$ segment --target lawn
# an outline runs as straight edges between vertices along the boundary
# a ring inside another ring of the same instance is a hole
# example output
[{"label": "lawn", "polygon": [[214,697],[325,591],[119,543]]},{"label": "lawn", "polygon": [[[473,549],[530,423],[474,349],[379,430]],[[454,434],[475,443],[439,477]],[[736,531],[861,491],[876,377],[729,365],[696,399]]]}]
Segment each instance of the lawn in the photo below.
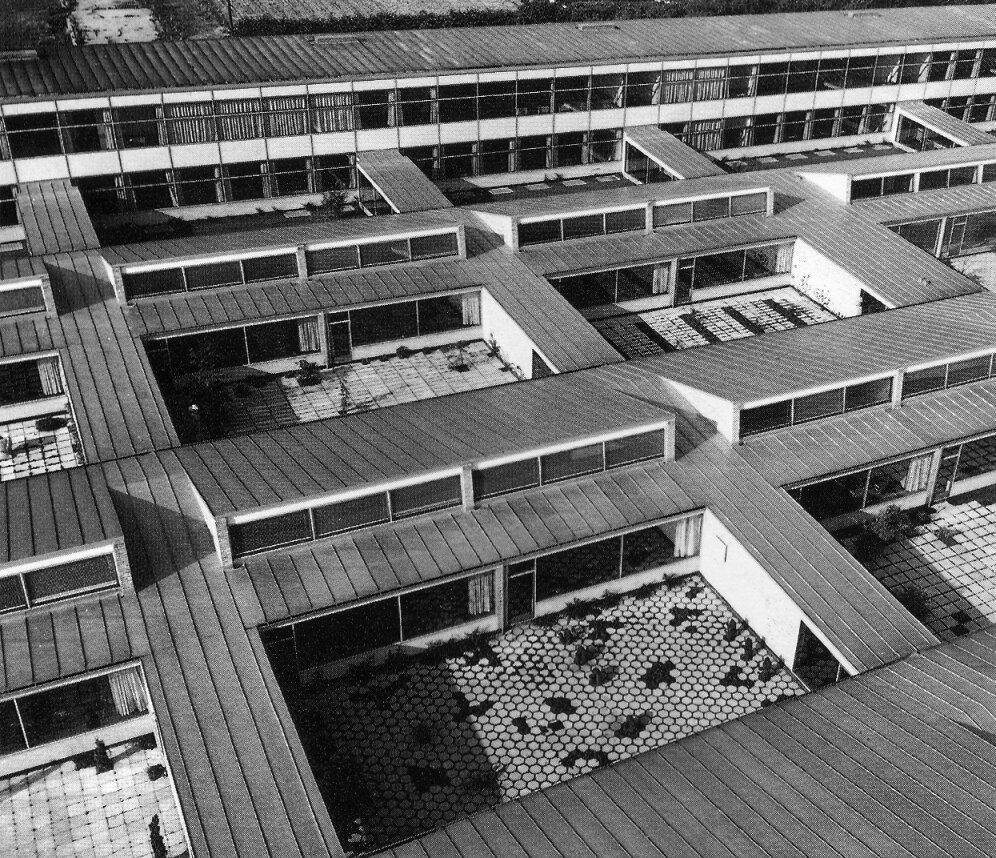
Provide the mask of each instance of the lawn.
[{"label": "lawn", "polygon": [[56,0],[6,0],[0,27],[0,50],[15,50],[36,48],[41,41],[51,37],[50,17],[60,15],[60,3]]}]

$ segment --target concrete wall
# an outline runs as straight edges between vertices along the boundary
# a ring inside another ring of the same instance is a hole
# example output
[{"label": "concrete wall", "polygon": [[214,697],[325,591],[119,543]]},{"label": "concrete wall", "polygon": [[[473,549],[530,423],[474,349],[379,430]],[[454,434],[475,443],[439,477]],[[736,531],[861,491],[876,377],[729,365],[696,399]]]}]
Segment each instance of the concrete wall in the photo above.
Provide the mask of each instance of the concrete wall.
[{"label": "concrete wall", "polygon": [[[789,595],[774,580],[767,571],[710,510],[705,511],[700,558],[700,571],[703,577],[731,607],[734,611],[747,621],[756,634],[763,638],[767,647],[791,667],[794,660],[800,625],[805,616]],[[848,671],[848,664],[811,623],[806,623]]]},{"label": "concrete wall", "polygon": [[[481,288],[481,336],[487,342],[495,340],[505,361],[512,365],[513,371],[526,378],[531,377],[532,355],[534,350],[546,359],[544,353],[490,294],[487,289]],[[548,364],[555,370],[560,371],[553,363],[547,360]]]},{"label": "concrete wall", "polygon": [[792,285],[798,290],[840,317],[860,316],[861,308],[861,291],[867,288],[865,284],[842,268],[805,241],[800,239],[795,242],[792,269]]}]

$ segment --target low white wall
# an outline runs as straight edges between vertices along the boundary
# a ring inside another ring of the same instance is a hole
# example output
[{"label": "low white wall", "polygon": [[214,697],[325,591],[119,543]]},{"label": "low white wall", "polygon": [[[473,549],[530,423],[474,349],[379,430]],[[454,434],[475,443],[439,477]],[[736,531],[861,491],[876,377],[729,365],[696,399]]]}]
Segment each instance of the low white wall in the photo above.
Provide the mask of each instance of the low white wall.
[{"label": "low white wall", "polygon": [[972,477],[956,480],[953,484],[950,491],[949,497],[974,491],[994,485],[996,485],[996,471],[986,473]]},{"label": "low white wall", "polygon": [[793,285],[790,273],[781,273],[765,277],[702,288],[693,288],[691,294],[691,300],[693,304],[725,297],[744,295]]},{"label": "low white wall", "polygon": [[[519,326],[486,289],[481,289],[481,334],[485,342],[495,341],[500,349],[502,357],[526,378],[531,378],[532,354],[534,350],[544,358],[542,350],[527,336]],[[560,371],[551,362],[547,361],[553,370]]]},{"label": "low white wall", "polygon": [[861,291],[867,286],[843,269],[802,239],[797,239],[794,250],[791,282],[796,289],[840,317],[849,317],[861,315]]},{"label": "low white wall", "polygon": [[[793,666],[800,627],[804,615],[795,603],[771,577],[767,571],[742,545],[710,510],[706,510],[703,523],[700,571],[703,577],[731,607],[739,615],[747,622],[755,633],[764,639],[765,645],[788,665]],[[807,624],[826,645],[819,630]],[[832,654],[843,663],[836,651],[828,646]]]}]

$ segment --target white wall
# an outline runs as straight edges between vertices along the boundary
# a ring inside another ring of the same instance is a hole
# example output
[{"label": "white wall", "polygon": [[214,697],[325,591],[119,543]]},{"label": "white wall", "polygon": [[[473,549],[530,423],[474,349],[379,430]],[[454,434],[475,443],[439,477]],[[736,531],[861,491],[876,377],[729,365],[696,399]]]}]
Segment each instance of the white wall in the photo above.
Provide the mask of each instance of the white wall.
[{"label": "white wall", "polygon": [[795,244],[792,268],[792,285],[799,291],[840,317],[860,316],[862,288],[870,292],[865,284],[843,269],[802,239],[798,239]]},{"label": "white wall", "polygon": [[732,402],[701,390],[695,389],[683,384],[668,380],[669,384],[694,407],[696,411],[715,423],[718,432],[732,443],[736,443],[738,439],[738,413]]},{"label": "white wall", "polygon": [[[523,377],[531,377],[532,354],[534,350],[544,357],[542,350],[528,337],[511,317],[490,294],[487,289],[481,288],[481,330],[483,339],[488,342],[493,338],[499,347],[503,358],[514,367],[521,371]],[[555,370],[559,369],[548,361],[549,365]]]},{"label": "white wall", "polygon": [[[711,511],[707,509],[704,516],[700,560],[700,573],[737,614],[747,621],[753,631],[764,639],[766,646],[789,666],[793,664],[800,625],[804,615],[795,603],[771,577],[767,570],[754,558]],[[848,668],[846,663],[810,622],[810,627],[838,660]]]}]

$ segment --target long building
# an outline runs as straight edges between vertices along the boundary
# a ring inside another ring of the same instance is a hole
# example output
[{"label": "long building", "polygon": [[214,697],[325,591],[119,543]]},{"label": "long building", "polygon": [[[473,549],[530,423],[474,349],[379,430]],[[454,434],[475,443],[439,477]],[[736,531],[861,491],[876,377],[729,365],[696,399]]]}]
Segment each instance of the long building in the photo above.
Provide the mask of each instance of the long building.
[{"label": "long building", "polygon": [[996,6],[972,6],[92,46],[0,56],[0,610],[0,853],[154,856],[159,836],[168,856],[813,855],[992,855],[996,828],[993,743],[996,499]]}]

